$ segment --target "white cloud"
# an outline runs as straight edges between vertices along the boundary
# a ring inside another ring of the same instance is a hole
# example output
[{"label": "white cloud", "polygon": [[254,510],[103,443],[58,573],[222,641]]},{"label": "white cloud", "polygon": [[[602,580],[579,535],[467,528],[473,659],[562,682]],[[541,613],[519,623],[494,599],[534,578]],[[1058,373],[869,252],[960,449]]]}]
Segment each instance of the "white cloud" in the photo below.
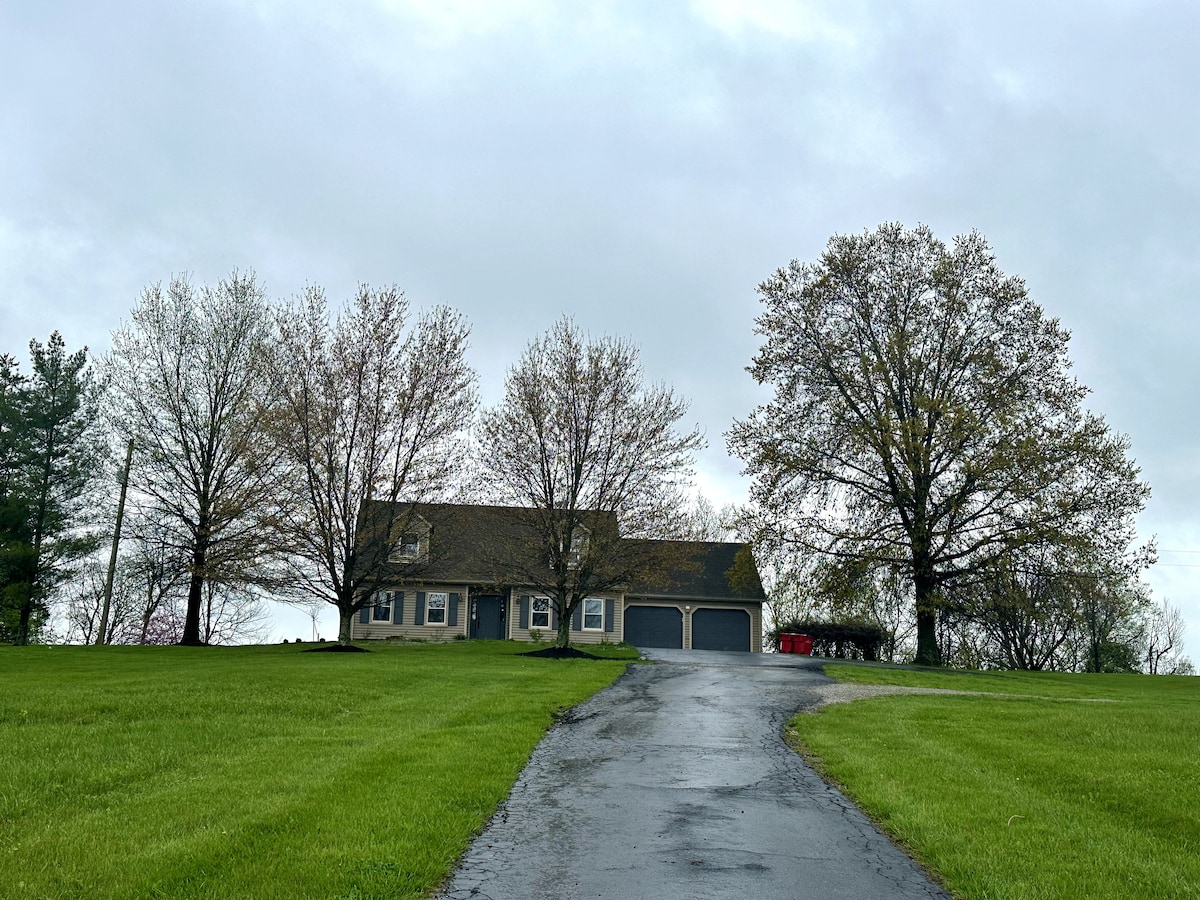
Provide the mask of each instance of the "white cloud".
[{"label": "white cloud", "polygon": [[702,20],[732,38],[743,39],[755,32],[796,43],[820,43],[833,45],[841,49],[852,50],[861,42],[861,32],[852,25],[838,19],[830,10],[835,10],[844,21],[851,7],[844,3],[795,2],[788,0],[694,0],[692,7]]}]

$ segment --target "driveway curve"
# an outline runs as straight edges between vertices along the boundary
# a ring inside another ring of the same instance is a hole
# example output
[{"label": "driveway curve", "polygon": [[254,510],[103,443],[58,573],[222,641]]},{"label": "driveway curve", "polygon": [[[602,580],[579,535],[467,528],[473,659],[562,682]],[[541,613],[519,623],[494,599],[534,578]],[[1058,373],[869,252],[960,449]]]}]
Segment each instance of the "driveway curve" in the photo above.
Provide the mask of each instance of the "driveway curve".
[{"label": "driveway curve", "polygon": [[824,782],[783,740],[784,725],[799,710],[819,703],[814,689],[829,682],[816,662],[797,656],[647,650],[657,664],[633,666],[614,684],[578,707],[538,745],[507,801],[469,849],[441,896],[447,900],[530,900],[716,898],[945,898],[949,897],[839,792]]}]

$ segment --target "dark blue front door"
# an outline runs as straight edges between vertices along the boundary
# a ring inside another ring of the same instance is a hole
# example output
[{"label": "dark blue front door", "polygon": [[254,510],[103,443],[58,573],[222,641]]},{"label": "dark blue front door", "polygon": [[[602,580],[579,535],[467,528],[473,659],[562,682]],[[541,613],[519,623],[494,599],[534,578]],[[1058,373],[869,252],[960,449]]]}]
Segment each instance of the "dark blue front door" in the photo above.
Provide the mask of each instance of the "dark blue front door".
[{"label": "dark blue front door", "polygon": [[473,610],[473,615],[470,628],[470,637],[474,639],[491,639],[498,640],[503,638],[503,606],[502,597],[491,595],[483,595],[472,598]]}]

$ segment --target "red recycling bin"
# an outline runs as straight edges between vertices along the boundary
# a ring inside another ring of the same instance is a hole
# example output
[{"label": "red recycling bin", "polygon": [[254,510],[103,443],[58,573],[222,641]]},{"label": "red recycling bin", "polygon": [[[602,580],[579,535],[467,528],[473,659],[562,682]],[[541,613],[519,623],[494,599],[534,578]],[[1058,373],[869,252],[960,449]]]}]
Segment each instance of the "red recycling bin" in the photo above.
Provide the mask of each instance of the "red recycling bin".
[{"label": "red recycling bin", "polygon": [[784,633],[779,633],[779,653],[794,653],[793,640],[794,636],[792,634]]},{"label": "red recycling bin", "polygon": [[792,648],[791,652],[799,654],[811,656],[814,640],[811,636],[796,634],[798,635],[790,635]]}]

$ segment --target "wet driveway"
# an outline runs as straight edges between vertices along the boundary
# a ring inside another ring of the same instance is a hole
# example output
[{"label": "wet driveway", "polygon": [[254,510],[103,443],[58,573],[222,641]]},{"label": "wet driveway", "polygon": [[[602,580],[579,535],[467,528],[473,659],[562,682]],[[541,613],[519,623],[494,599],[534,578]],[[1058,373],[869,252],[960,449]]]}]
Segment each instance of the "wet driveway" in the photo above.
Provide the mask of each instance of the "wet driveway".
[{"label": "wet driveway", "polygon": [[538,746],[505,805],[468,851],[442,897],[502,900],[725,898],[947,898],[925,875],[838,792],[824,783],[782,740],[784,724],[798,710],[817,703],[812,688],[829,682],[813,662],[799,657],[690,651],[647,651],[659,664],[634,666],[618,682],[580,706]]}]

